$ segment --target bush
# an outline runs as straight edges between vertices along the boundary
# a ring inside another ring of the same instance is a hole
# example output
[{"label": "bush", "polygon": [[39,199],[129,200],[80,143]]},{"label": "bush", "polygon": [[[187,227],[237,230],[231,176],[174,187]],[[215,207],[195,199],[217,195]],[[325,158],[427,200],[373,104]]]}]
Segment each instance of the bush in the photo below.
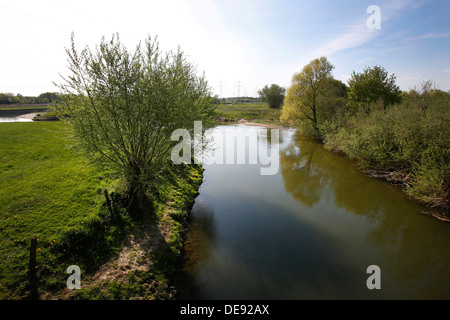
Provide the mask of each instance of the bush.
[{"label": "bush", "polygon": [[385,110],[374,106],[370,113],[360,112],[355,115],[347,115],[344,119],[338,117],[331,121],[324,122],[319,128],[325,140],[327,149],[344,151],[350,158],[356,159],[363,168],[404,172],[403,181],[407,189],[408,194],[432,204],[448,206],[449,202],[449,165],[450,129],[447,122],[450,117],[450,95],[441,91],[433,90],[422,94],[413,91],[405,95],[404,103],[391,106]]}]

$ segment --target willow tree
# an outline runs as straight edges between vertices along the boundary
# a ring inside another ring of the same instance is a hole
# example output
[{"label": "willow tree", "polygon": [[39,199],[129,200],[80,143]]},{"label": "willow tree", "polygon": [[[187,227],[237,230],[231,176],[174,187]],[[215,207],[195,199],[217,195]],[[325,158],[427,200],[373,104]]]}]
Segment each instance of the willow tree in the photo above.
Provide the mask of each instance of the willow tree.
[{"label": "willow tree", "polygon": [[266,85],[265,87],[258,91],[258,93],[262,101],[266,102],[270,108],[275,109],[280,109],[283,103],[286,89],[276,84],[272,84],[270,87]]},{"label": "willow tree", "polygon": [[308,125],[312,127],[317,134],[318,130],[318,120],[321,108],[320,98],[326,94],[326,82],[332,78],[331,72],[334,67],[325,56],[312,61],[302,69],[300,73],[294,74],[291,85],[288,89],[284,102],[284,105],[280,119],[285,124],[292,126],[308,127]]},{"label": "willow tree", "polygon": [[157,39],[147,37],[143,46],[140,42],[134,51],[130,51],[120,42],[119,35],[114,35],[109,42],[102,38],[100,44],[93,50],[86,46],[80,53],[76,50],[72,33],[71,48],[67,48],[69,74],[58,86],[63,93],[64,103],[58,106],[57,110],[67,121],[84,149],[103,165],[111,168],[124,177],[130,194],[137,205],[141,206],[151,185],[156,182],[160,173],[169,163],[170,152],[175,142],[171,141],[171,135],[174,130],[182,128],[193,132],[194,121],[203,121],[203,131],[211,125],[210,117],[213,111],[211,103],[210,91],[204,76],[198,76],[194,65],[188,62],[179,47],[177,52],[161,53]]}]

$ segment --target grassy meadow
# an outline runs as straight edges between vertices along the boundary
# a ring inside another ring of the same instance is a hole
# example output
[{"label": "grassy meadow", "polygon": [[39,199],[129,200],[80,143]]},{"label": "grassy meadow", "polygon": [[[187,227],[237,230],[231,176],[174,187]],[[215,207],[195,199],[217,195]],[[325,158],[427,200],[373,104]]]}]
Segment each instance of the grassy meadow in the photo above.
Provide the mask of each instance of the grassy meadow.
[{"label": "grassy meadow", "polygon": [[[37,262],[40,295],[50,292],[54,295],[65,288],[67,277],[66,268],[71,264],[79,265],[83,276],[95,272],[98,268],[121,250],[125,238],[141,223],[130,217],[126,209],[127,199],[123,199],[120,193],[120,180],[115,178],[110,172],[93,167],[69,137],[62,122],[31,122],[27,123],[0,123],[0,252],[2,259],[0,266],[0,299],[23,299],[28,297],[30,292],[28,274],[30,239],[34,236],[38,237]],[[182,242],[180,233],[182,220],[194,198],[202,179],[201,168],[194,167],[184,168],[178,167],[167,173],[154,194],[155,218],[164,220],[168,235],[167,245],[169,252],[162,255],[172,261],[179,253]],[[133,274],[133,292],[129,287],[127,292],[149,296],[154,293],[141,291],[146,281],[155,282],[155,277],[167,282],[169,269],[165,263],[166,269],[142,273],[139,282]],[[86,288],[76,293],[82,298],[114,297],[108,292]],[[112,206],[108,209],[103,191],[109,189]],[[167,296],[159,290],[157,294],[161,298]]]},{"label": "grassy meadow", "polygon": [[67,137],[62,123],[40,122],[41,123],[0,123],[0,228],[2,236],[0,242],[0,250],[3,260],[0,266],[0,298],[7,298],[27,294],[27,273],[29,254],[30,238],[37,235],[38,241],[37,261],[40,266],[38,274],[48,273],[52,271],[51,262],[57,258],[55,252],[51,248],[57,246],[62,239],[64,233],[72,229],[79,229],[97,217],[103,200],[102,190],[111,183],[106,172],[99,172],[91,166],[81,153],[71,146],[71,141]]},{"label": "grassy meadow", "polygon": [[49,105],[47,104],[18,104],[14,105],[0,105],[0,112],[3,111],[25,110],[29,109],[30,110],[38,109],[47,110],[49,109]]},{"label": "grassy meadow", "polygon": [[222,104],[218,105],[216,109],[219,120],[223,122],[235,122],[244,119],[253,122],[257,123],[279,125],[280,123],[280,109],[273,109],[269,108],[267,104],[263,103],[234,103],[232,104]]}]

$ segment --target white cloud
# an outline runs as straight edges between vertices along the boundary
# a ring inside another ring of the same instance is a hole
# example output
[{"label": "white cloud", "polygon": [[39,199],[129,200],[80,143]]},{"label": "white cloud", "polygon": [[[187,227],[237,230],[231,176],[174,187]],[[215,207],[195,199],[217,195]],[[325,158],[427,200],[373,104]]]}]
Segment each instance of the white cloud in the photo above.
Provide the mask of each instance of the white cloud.
[{"label": "white cloud", "polygon": [[366,24],[367,19],[371,16],[363,12],[360,17],[345,27],[338,33],[327,39],[322,42],[317,49],[316,49],[307,57],[313,59],[319,56],[330,56],[338,52],[345,50],[359,47],[370,42],[382,33],[383,27],[387,22],[402,13],[402,12],[407,6],[411,6],[413,2],[410,0],[401,0],[384,3],[379,5],[381,9],[381,30],[373,29],[369,29]]},{"label": "white cloud", "polygon": [[430,33],[415,37],[411,37],[404,40],[406,41],[413,41],[420,40],[433,39],[446,38],[450,37],[450,32],[445,32],[441,33]]},{"label": "white cloud", "polygon": [[329,56],[336,52],[343,50],[357,47],[362,45],[370,41],[377,35],[377,31],[369,29],[364,25],[354,25],[347,28],[347,31],[344,32],[331,39],[327,39],[316,51],[321,55]]}]

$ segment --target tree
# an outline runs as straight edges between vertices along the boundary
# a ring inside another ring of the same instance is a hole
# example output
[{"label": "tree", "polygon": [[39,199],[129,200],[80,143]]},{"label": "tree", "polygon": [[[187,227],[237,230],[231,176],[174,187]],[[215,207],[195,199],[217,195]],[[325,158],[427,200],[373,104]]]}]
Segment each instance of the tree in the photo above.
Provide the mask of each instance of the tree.
[{"label": "tree", "polygon": [[0,104],[12,104],[11,94],[0,93]]},{"label": "tree", "polygon": [[293,76],[291,85],[288,89],[284,102],[281,118],[282,122],[291,126],[303,126],[305,130],[310,125],[317,135],[318,131],[319,114],[322,112],[323,106],[320,102],[320,98],[325,96],[326,92],[326,84],[332,77],[331,72],[334,67],[325,56],[312,61],[302,69],[301,73],[297,73]]},{"label": "tree", "polygon": [[38,103],[50,103],[55,102],[53,103],[61,102],[62,100],[62,99],[58,93],[50,92],[46,92],[41,94],[36,99]]},{"label": "tree", "polygon": [[260,90],[259,89],[258,93],[262,101],[267,102],[270,108],[276,109],[280,109],[280,108],[283,103],[285,95],[286,90],[280,86],[276,84],[272,84],[269,88],[266,84],[266,86]]},{"label": "tree", "polygon": [[320,135],[322,136],[324,132],[321,131],[332,122],[338,122],[342,120],[346,117],[347,93],[347,86],[342,81],[332,78],[326,79],[323,84],[322,93],[317,99],[318,111],[318,121],[317,126],[319,127]]},{"label": "tree", "polygon": [[220,100],[218,95],[214,95],[214,97],[212,99],[212,103],[217,105],[221,103],[221,100]]},{"label": "tree", "polygon": [[79,52],[75,49],[74,38],[72,33],[70,49],[66,49],[70,73],[68,77],[62,77],[62,84],[55,84],[61,89],[64,103],[55,107],[60,115],[65,116],[80,144],[104,166],[108,166],[124,177],[130,195],[136,207],[142,209],[148,199],[147,191],[157,180],[161,171],[169,164],[171,150],[175,143],[171,141],[171,133],[180,127],[193,133],[194,121],[202,121],[204,131],[213,124],[210,119],[213,112],[211,104],[210,90],[204,76],[197,76],[195,68],[191,63],[187,62],[182,51],[161,53],[156,39],[146,38],[144,46],[140,43],[132,53],[120,42],[118,33],[108,42],[103,38],[94,52],[88,47]]},{"label": "tree", "polygon": [[401,92],[399,88],[395,83],[396,78],[394,74],[390,75],[383,67],[375,66],[371,68],[367,66],[362,73],[357,73],[353,71],[352,75],[348,82],[349,87],[348,98],[348,104],[350,111],[355,112],[362,109],[367,112],[369,112],[372,105],[376,103],[381,103],[384,109],[388,106],[400,102]]}]

